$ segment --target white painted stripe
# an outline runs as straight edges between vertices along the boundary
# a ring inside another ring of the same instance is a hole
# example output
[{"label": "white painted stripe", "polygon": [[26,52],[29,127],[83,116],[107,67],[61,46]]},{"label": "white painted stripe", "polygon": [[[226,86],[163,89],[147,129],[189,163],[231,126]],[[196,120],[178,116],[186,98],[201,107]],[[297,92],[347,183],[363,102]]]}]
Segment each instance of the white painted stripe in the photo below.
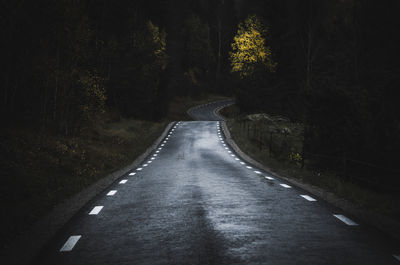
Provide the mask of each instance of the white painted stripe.
[{"label": "white painted stripe", "polygon": [[235,155],[231,154],[232,157],[235,157]]},{"label": "white painted stripe", "polygon": [[148,164],[152,163],[154,161],[149,160],[151,161],[147,161]]},{"label": "white painted stripe", "polygon": [[152,157],[151,160],[154,160],[155,158],[156,157]]},{"label": "white painted stripe", "polygon": [[290,188],[292,187],[286,184],[280,184],[282,187],[286,188]]},{"label": "white painted stripe", "polygon": [[246,168],[251,169],[253,168],[250,166],[246,166]]},{"label": "white painted stripe", "polygon": [[164,144],[161,144],[161,146],[164,146]]},{"label": "white painted stripe", "polygon": [[159,153],[161,151],[157,150],[156,153]]},{"label": "white painted stripe", "polygon": [[137,168],[138,171],[140,171],[144,168]]},{"label": "white painted stripe", "polygon": [[70,236],[68,240],[66,242],[62,247],[60,250],[60,252],[63,252],[72,251],[72,250],[78,241],[81,237],[81,235],[73,235],[75,236]]},{"label": "white painted stripe", "polygon": [[143,167],[147,167],[149,165],[147,164],[143,164]]},{"label": "white painted stripe", "polygon": [[226,150],[230,149],[226,147],[225,147]]},{"label": "white painted stripe", "polygon": [[254,173],[258,174],[262,174],[261,173],[260,171],[254,171]]},{"label": "white painted stripe", "polygon": [[91,211],[89,214],[90,215],[97,215],[103,208],[103,206],[95,206]]},{"label": "white painted stripe", "polygon": [[161,147],[157,149],[159,150],[163,149],[161,148]]},{"label": "white painted stripe", "polygon": [[344,216],[345,215],[334,214],[334,216],[346,224],[350,226],[356,226],[359,225],[350,219]]},{"label": "white painted stripe", "polygon": [[129,180],[126,179],[124,179],[120,181],[119,184],[124,184]]},{"label": "white painted stripe", "polygon": [[394,253],[393,257],[397,260],[400,261],[400,253],[399,255],[395,255]]},{"label": "white painted stripe", "polygon": [[236,162],[237,161],[241,160],[239,158],[235,158]]},{"label": "white painted stripe", "polygon": [[231,151],[228,151],[228,153],[231,153]]},{"label": "white painted stripe", "polygon": [[267,176],[264,177],[269,180],[274,180],[274,178]]},{"label": "white painted stripe", "polygon": [[300,196],[309,201],[315,201],[317,200],[307,195],[300,195]]},{"label": "white painted stripe", "polygon": [[167,141],[162,142],[165,144]]},{"label": "white painted stripe", "polygon": [[108,196],[112,196],[116,194],[117,192],[117,190],[112,190],[108,192],[107,195]]},{"label": "white painted stripe", "polygon": [[245,163],[244,162],[240,162],[240,164],[244,165]]},{"label": "white painted stripe", "polygon": [[131,173],[128,175],[132,176],[136,174],[137,173]]},{"label": "white painted stripe", "polygon": [[226,144],[223,144],[223,146],[226,146]]},{"label": "white painted stripe", "polygon": [[156,155],[158,154],[153,154],[154,157],[158,156]]}]

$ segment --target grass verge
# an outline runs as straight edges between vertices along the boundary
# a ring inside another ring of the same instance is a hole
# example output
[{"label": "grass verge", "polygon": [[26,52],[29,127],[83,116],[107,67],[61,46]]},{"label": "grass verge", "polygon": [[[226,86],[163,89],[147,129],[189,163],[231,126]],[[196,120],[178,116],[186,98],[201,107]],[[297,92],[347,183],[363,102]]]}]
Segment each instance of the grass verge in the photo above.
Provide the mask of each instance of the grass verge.
[{"label": "grass verge", "polygon": [[1,242],[0,249],[4,249],[15,237],[24,232],[37,220],[57,205],[90,185],[105,176],[120,168],[127,166],[146,150],[159,136],[169,122],[180,120],[191,120],[186,112],[190,107],[207,102],[223,99],[222,97],[212,95],[197,99],[185,98],[176,98],[171,101],[168,114],[164,120],[156,122],[131,119],[121,119],[109,116],[99,119],[98,123],[75,136],[66,136],[49,132],[39,132],[30,126],[23,126],[4,129],[0,132],[0,168],[2,185],[0,185],[0,194],[1,228],[0,234]]},{"label": "grass verge", "polygon": [[[279,175],[297,180],[318,187],[350,202],[356,206],[369,211],[384,215],[395,220],[400,221],[400,209],[398,206],[400,202],[400,195],[397,193],[381,192],[367,188],[351,181],[343,178],[335,172],[307,167],[301,168],[300,160],[296,156],[301,153],[302,145],[302,124],[296,123],[292,123],[287,119],[280,117],[267,116],[273,121],[269,125],[265,125],[265,120],[263,126],[268,128],[268,132],[272,131],[276,131],[280,132],[285,131],[290,133],[274,133],[271,139],[270,134],[264,132],[264,135],[256,130],[260,125],[260,121],[257,121],[255,115],[245,115],[234,105],[221,109],[220,114],[227,118],[227,125],[233,139],[242,151],[246,153],[259,162],[267,166]],[[265,137],[268,143],[272,138],[272,144],[260,145],[259,137]]]}]

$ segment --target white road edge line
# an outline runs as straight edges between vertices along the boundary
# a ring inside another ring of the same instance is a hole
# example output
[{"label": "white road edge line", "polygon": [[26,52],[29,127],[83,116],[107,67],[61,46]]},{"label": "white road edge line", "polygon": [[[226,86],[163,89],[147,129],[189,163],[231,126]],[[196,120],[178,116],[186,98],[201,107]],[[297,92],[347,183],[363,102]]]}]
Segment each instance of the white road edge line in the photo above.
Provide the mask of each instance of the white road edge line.
[{"label": "white road edge line", "polygon": [[64,252],[71,251],[74,247],[78,241],[81,237],[81,235],[73,235],[75,236],[70,236],[66,242],[62,247],[60,250],[60,252]]},{"label": "white road edge line", "polygon": [[299,195],[308,201],[315,201],[317,200],[311,197],[312,196],[305,195]]},{"label": "white road edge line", "polygon": [[108,196],[112,196],[116,194],[117,192],[117,190],[112,190],[108,192],[107,195]]},{"label": "white road edge line", "polygon": [[102,210],[104,206],[96,206],[90,211],[89,215],[96,215]]},{"label": "white road edge line", "polygon": [[124,179],[120,181],[119,184],[124,184],[129,180],[126,179]]},{"label": "white road edge line", "polygon": [[290,188],[292,187],[286,184],[280,184],[282,187],[286,188]]},{"label": "white road edge line", "polygon": [[335,214],[332,215],[337,218],[346,224],[350,226],[357,226],[358,224],[353,221],[352,220],[348,218],[343,215]]}]

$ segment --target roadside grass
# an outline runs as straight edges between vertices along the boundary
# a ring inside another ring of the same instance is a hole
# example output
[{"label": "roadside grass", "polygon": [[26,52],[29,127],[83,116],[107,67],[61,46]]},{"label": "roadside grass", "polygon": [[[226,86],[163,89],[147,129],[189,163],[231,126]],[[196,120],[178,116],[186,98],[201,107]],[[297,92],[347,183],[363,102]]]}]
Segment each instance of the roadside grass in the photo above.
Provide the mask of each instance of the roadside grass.
[{"label": "roadside grass", "polygon": [[117,118],[118,115],[109,114],[101,118],[95,125],[85,129],[74,137],[55,134],[48,131],[42,132],[28,125],[4,129],[0,133],[0,168],[1,176],[0,195],[1,227],[0,236],[1,242],[0,249],[4,248],[18,235],[25,232],[33,223],[57,205],[103,177],[131,163],[151,145],[161,134],[169,122],[181,120],[191,120],[186,112],[190,107],[207,102],[225,98],[213,95],[198,99],[184,98],[176,98],[172,100],[166,118],[159,122]]},{"label": "roadside grass", "polygon": [[[289,121],[272,124],[273,130],[289,128],[290,132],[290,137],[277,134],[273,134],[272,141],[272,146],[274,150],[270,151],[270,144],[260,147],[260,142],[256,140],[258,136],[252,133],[252,128],[257,128],[259,121],[246,120],[246,125],[243,124],[243,119],[245,115],[234,105],[224,108],[220,112],[223,116],[227,118],[227,125],[234,140],[241,149],[257,161],[265,165],[279,175],[313,185],[323,190],[334,194],[350,202],[354,205],[363,209],[381,214],[389,217],[400,222],[400,195],[393,192],[381,192],[362,186],[331,171],[322,170],[306,166],[302,169],[300,160],[291,154],[301,154],[302,144],[302,125],[298,123],[291,123]],[[288,146],[282,147],[282,136]],[[269,140],[268,134],[267,139]]]}]

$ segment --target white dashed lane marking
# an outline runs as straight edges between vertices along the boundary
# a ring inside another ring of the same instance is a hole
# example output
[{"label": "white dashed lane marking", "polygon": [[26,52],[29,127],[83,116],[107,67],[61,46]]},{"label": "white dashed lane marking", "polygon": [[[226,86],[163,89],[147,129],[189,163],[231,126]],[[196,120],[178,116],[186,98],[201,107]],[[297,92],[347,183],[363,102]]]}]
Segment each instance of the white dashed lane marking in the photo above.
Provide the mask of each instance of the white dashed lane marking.
[{"label": "white dashed lane marking", "polygon": [[154,160],[156,158],[152,157],[151,160]]},{"label": "white dashed lane marking", "polygon": [[138,171],[140,171],[144,168],[137,168]]},{"label": "white dashed lane marking", "polygon": [[120,181],[119,184],[124,184],[129,180],[126,179],[124,179]]},{"label": "white dashed lane marking", "polygon": [[300,196],[309,201],[315,201],[317,200],[307,195],[300,195]]},{"label": "white dashed lane marking", "polygon": [[261,173],[260,171],[254,171],[254,173],[258,174],[262,174]]},{"label": "white dashed lane marking", "polygon": [[132,176],[137,174],[136,173],[131,173],[128,175]]},{"label": "white dashed lane marking", "polygon": [[97,215],[103,208],[103,206],[95,206],[91,211],[89,214],[90,215]]},{"label": "white dashed lane marking", "polygon": [[108,192],[107,195],[108,196],[112,196],[116,194],[117,192],[117,190],[112,190]]},{"label": "white dashed lane marking", "polygon": [[70,236],[68,240],[66,242],[62,247],[60,250],[60,252],[64,252],[71,251],[74,247],[78,241],[81,237],[81,235],[73,235],[75,236]]},{"label": "white dashed lane marking", "polygon": [[269,180],[274,180],[274,178],[267,176],[264,177]]},{"label": "white dashed lane marking", "polygon": [[350,226],[356,226],[359,225],[350,219],[344,216],[345,215],[334,214],[334,216],[346,224]]},{"label": "white dashed lane marking", "polygon": [[290,188],[292,187],[286,184],[280,184],[282,187],[286,188]]},{"label": "white dashed lane marking", "polygon": [[235,158],[236,161],[239,161],[241,159]]},{"label": "white dashed lane marking", "polygon": [[149,165],[147,164],[143,164],[143,167],[147,167]]},{"label": "white dashed lane marking", "polygon": [[250,166],[246,166],[246,168],[251,169],[253,168]]},{"label": "white dashed lane marking", "polygon": [[245,163],[244,162],[240,162],[240,164],[244,165]]}]

